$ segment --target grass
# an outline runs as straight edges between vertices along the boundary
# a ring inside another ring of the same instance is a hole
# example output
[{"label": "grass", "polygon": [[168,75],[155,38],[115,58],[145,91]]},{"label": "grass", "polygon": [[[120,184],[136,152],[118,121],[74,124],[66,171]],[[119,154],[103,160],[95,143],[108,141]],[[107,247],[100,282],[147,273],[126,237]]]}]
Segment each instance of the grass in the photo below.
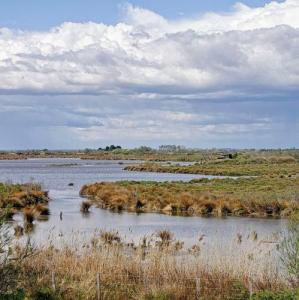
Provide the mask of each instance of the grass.
[{"label": "grass", "polygon": [[243,160],[229,160],[213,161],[206,163],[198,163],[186,166],[178,165],[164,165],[157,163],[147,163],[136,165],[127,166],[124,169],[128,171],[151,172],[174,173],[197,174],[228,176],[260,176],[264,175],[277,176],[296,176],[299,172],[299,164],[294,160],[289,161],[282,159],[284,160],[271,160],[259,161]]},{"label": "grass", "polygon": [[81,212],[86,213],[88,213],[90,208],[92,205],[93,204],[89,201],[83,201],[81,204],[81,209],[80,207]]},{"label": "grass", "polygon": [[24,220],[26,227],[30,228],[35,218],[43,216],[49,215],[48,201],[49,201],[48,193],[42,190],[41,185],[32,183],[24,184],[20,184],[0,183],[0,214],[4,213],[11,218],[16,212],[21,211],[23,212]]},{"label": "grass", "polygon": [[[291,295],[291,298],[272,298],[277,299],[296,300],[296,288],[288,280],[288,276],[282,269],[277,267],[277,260],[275,260],[275,246],[256,243],[255,249],[242,248],[242,244],[232,241],[230,246],[234,254],[230,256],[223,256],[222,249],[214,248],[208,249],[204,252],[200,251],[193,255],[187,248],[176,248],[178,242],[171,232],[164,231],[153,234],[151,239],[145,237],[146,242],[132,245],[124,243],[117,232],[103,232],[99,236],[95,236],[92,242],[82,245],[81,249],[73,250],[68,247],[64,247],[57,249],[50,247],[33,249],[31,255],[27,256],[19,262],[18,284],[15,288],[24,291],[28,299],[36,299],[37,295],[42,295],[43,299],[97,299],[97,278],[100,278],[100,291],[102,299],[198,299],[196,285],[200,286],[201,299],[211,300],[220,299],[249,299],[251,288],[255,299],[267,299],[264,295]],[[23,255],[22,249],[17,247],[15,256]],[[199,242],[196,246],[200,248],[205,246]],[[55,292],[53,288],[53,278],[55,285]]]},{"label": "grass", "polygon": [[299,209],[299,177],[286,178],[263,176],[258,178],[218,179],[200,179],[189,182],[142,182],[126,181],[111,183],[96,183],[83,186],[81,190],[81,195],[87,197],[95,204],[100,207],[116,211],[124,210],[136,212],[156,212],[177,215],[204,215],[223,216],[227,215],[248,216],[289,216]]},{"label": "grass", "polygon": [[111,151],[99,151],[94,149],[90,149],[75,151],[58,151],[40,150],[18,151],[14,152],[4,151],[0,152],[0,159],[10,159],[45,158],[76,158],[87,159],[110,160],[134,160],[157,161],[171,161],[194,162],[206,163],[210,161],[230,159],[236,159],[240,160],[249,158],[253,160],[267,161],[280,161],[291,162],[299,159],[299,149],[276,149],[251,150],[253,149],[241,150],[215,149],[189,149],[183,148],[174,150],[172,149],[162,149],[164,150],[151,149],[147,147],[141,147],[134,149],[118,149]]},{"label": "grass", "polygon": [[19,209],[40,204],[41,203],[47,203],[49,199],[47,192],[43,191],[40,185],[32,183],[26,184],[20,184],[0,183],[0,210],[9,207]]},{"label": "grass", "polygon": [[34,210],[31,208],[25,208],[23,211],[24,220],[25,224],[32,224],[35,218]]}]

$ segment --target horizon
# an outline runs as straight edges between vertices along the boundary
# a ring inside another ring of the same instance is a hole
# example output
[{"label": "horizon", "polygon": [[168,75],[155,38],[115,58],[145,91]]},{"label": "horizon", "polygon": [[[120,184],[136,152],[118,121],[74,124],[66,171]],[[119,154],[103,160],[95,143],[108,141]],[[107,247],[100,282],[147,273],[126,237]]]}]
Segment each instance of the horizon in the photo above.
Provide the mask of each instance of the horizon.
[{"label": "horizon", "polygon": [[180,144],[190,148],[209,149],[215,148],[224,149],[290,149],[299,147],[299,66],[298,62],[299,44],[299,0],[273,1],[234,1],[202,3],[194,0],[165,2],[144,0],[99,2],[94,0],[43,3],[33,0],[22,3],[15,0],[0,5],[0,149],[74,149],[97,148],[101,145],[119,144],[127,148],[135,148],[141,145],[156,147],[162,144]]}]

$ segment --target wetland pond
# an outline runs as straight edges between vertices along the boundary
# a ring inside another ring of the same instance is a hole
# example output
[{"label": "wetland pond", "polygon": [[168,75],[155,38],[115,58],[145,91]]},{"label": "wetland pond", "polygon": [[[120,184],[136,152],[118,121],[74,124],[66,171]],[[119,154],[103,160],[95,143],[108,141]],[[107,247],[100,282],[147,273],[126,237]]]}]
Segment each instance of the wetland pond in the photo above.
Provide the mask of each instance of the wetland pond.
[{"label": "wetland pond", "polygon": [[[245,237],[255,231],[258,235],[259,239],[269,243],[286,229],[287,221],[283,219],[272,219],[231,217],[219,218],[187,217],[148,213],[140,214],[123,212],[116,213],[93,207],[88,215],[83,215],[80,211],[80,205],[83,199],[79,195],[79,190],[84,184],[105,181],[132,180],[173,181],[188,181],[195,178],[214,178],[209,176],[186,174],[153,173],[124,171],[123,167],[139,162],[133,161],[107,161],[71,159],[29,159],[27,160],[8,160],[0,161],[0,181],[17,183],[36,182],[41,183],[44,189],[49,191],[49,195],[51,199],[49,203],[50,215],[46,221],[35,221],[34,231],[30,235],[31,241],[37,245],[46,245],[50,239],[52,243],[70,243],[89,241],[99,230],[116,230],[128,242],[138,242],[145,235],[149,236],[159,230],[169,230],[174,234],[175,238],[185,242],[187,246],[193,245],[201,235],[205,235],[205,243],[224,247],[225,243],[234,239],[238,233]],[[23,219],[21,214],[15,214],[14,223],[22,223]],[[59,218],[62,211],[62,220]],[[70,182],[74,185],[69,186]]]}]

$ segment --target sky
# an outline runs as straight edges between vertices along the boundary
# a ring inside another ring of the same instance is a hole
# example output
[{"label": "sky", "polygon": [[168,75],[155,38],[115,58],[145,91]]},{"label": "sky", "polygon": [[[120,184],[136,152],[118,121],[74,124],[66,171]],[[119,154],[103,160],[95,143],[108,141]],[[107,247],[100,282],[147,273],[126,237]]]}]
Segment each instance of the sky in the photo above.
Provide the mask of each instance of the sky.
[{"label": "sky", "polygon": [[271,1],[198,1],[193,0],[177,1],[132,1],[128,2],[87,0],[77,1],[29,1],[11,0],[0,4],[0,149],[29,149],[38,148],[61,149],[98,148],[111,143],[133,148],[144,144],[154,147],[163,144],[177,144],[189,147],[210,148],[278,148],[299,147],[299,0]]}]

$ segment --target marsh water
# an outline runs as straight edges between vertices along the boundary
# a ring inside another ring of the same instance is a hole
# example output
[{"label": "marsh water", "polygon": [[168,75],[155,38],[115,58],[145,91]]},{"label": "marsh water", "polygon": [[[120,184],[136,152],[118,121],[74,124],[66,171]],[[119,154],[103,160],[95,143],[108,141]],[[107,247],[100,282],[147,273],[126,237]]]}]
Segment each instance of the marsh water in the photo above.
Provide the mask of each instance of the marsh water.
[{"label": "marsh water", "polygon": [[[83,214],[79,211],[82,199],[79,195],[79,190],[84,184],[102,181],[135,180],[176,181],[188,181],[195,178],[206,177],[210,178],[214,176],[207,176],[184,174],[152,173],[123,171],[125,165],[130,165],[137,161],[106,161],[71,159],[27,159],[29,160],[0,161],[0,181],[24,183],[33,181],[41,183],[44,189],[48,190],[51,199],[49,206],[51,214],[47,220],[41,221],[35,221],[34,231],[29,235],[35,244],[46,244],[50,241],[57,243],[69,243],[75,241],[87,241],[101,230],[116,230],[129,242],[137,242],[145,235],[149,236],[159,230],[164,229],[172,231],[177,239],[184,241],[188,246],[195,243],[201,235],[205,235],[205,242],[222,245],[226,240],[233,240],[236,235],[240,234],[245,237],[250,235],[253,231],[257,232],[260,239],[271,243],[286,227],[286,221],[282,219],[240,218],[236,217],[214,218],[169,216],[160,214],[115,213],[94,207],[89,214]],[[18,214],[14,216],[15,223],[22,223],[22,215]],[[62,219],[59,217],[62,211]],[[69,186],[70,182],[74,186]]]}]

